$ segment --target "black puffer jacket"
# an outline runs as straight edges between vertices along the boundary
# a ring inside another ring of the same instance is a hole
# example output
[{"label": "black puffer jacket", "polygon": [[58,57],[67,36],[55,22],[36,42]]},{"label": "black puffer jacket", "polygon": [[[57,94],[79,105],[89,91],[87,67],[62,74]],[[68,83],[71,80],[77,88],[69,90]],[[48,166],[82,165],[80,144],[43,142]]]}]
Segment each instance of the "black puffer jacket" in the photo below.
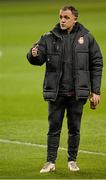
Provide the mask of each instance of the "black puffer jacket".
[{"label": "black puffer jacket", "polygon": [[[97,94],[101,94],[100,93],[101,80],[103,63],[102,61],[102,57],[99,46],[95,40],[86,28],[82,27],[84,26],[79,23],[76,23],[77,31],[76,36],[73,43],[72,50],[73,70],[75,78],[75,89],[76,97],[77,99],[84,98],[88,98],[88,97],[91,91]],[[44,82],[43,87],[43,91],[44,99],[46,100],[50,100],[55,101],[58,94],[59,87],[59,83],[62,73],[62,62],[65,44],[63,42],[61,34],[60,25],[58,24],[53,30],[46,34],[42,36],[40,40],[36,43],[34,44],[39,44],[39,56],[35,57],[33,57],[31,52],[32,48],[30,50],[27,55],[27,58],[31,64],[36,65],[41,65],[45,63],[46,61],[46,68]]]}]

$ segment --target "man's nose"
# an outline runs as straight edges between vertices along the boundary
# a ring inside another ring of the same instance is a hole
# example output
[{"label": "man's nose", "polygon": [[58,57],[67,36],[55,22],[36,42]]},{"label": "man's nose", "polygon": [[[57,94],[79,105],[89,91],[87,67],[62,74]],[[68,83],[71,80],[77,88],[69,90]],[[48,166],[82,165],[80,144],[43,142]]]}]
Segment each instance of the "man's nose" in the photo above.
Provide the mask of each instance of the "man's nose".
[{"label": "man's nose", "polygon": [[65,23],[65,18],[62,18],[61,21],[63,23]]}]

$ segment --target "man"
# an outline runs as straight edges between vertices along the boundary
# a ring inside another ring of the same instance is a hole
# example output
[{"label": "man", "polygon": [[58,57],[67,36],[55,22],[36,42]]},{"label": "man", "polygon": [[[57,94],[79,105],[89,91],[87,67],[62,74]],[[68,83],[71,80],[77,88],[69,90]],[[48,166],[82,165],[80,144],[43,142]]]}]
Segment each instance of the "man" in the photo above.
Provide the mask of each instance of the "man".
[{"label": "man", "polygon": [[49,125],[47,145],[47,162],[41,170],[40,173],[44,173],[56,170],[55,169],[55,165],[60,138],[61,129],[65,111],[66,109],[67,115],[68,139],[68,167],[70,171],[78,171],[79,169],[76,163],[77,156],[80,139],[80,127],[82,114],[84,105],[90,96],[93,104],[94,108],[99,104],[100,98],[100,88],[101,84],[102,68],[103,64],[102,61],[102,57],[99,46],[88,30],[82,25],[77,21],[78,15],[78,11],[72,6],[60,8],[60,22],[56,25],[54,29],[48,33],[42,36],[40,40],[33,46],[27,55],[29,62],[34,65],[43,65],[46,61],[46,69],[44,82],[43,87],[43,91],[44,99],[48,101],[48,106],[49,112],[48,119]]}]

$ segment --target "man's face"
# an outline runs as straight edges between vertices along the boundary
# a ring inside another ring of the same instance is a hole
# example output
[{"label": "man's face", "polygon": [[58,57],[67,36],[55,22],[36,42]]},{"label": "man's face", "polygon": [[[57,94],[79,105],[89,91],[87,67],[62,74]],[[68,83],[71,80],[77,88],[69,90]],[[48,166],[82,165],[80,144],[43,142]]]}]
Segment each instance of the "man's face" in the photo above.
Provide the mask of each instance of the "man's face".
[{"label": "man's face", "polygon": [[75,24],[76,22],[76,18],[72,13],[70,10],[64,10],[66,11],[60,10],[60,14],[59,12],[60,18],[60,26],[62,30],[64,30],[71,31],[71,30]]}]

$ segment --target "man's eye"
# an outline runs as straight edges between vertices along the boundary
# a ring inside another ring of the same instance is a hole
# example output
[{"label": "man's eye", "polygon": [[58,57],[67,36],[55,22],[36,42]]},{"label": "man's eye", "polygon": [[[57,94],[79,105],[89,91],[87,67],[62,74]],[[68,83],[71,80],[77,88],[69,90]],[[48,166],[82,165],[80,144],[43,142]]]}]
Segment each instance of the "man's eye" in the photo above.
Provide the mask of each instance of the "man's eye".
[{"label": "man's eye", "polygon": [[64,16],[64,18],[68,20],[69,19],[71,19],[67,16]]},{"label": "man's eye", "polygon": [[60,14],[60,19],[65,18],[66,20],[71,19],[67,16],[61,16]]}]

